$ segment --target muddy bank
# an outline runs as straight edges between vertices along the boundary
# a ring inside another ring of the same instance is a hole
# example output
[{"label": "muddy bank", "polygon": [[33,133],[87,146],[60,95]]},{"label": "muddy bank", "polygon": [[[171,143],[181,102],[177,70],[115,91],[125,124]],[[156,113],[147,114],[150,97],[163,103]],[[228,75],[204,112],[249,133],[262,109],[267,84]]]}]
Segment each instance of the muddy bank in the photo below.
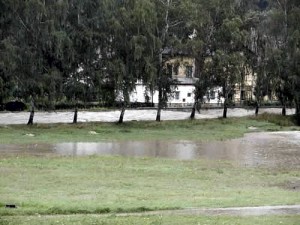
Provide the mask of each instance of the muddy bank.
[{"label": "muddy bank", "polygon": [[[120,111],[117,110],[113,111],[98,112],[80,111],[78,114],[78,122],[115,122],[119,120]],[[73,112],[36,112],[34,118],[34,123],[73,123]],[[124,121],[154,121],[156,117],[156,110],[126,110],[124,118]],[[12,113],[7,112],[3,113],[0,113],[0,125],[19,124],[27,124],[29,116],[29,112],[22,112]],[[161,120],[181,120],[188,119],[190,115],[190,112],[170,111],[166,110],[162,111]],[[217,118],[222,116],[222,109],[211,109],[207,110],[203,109],[200,114],[198,112],[194,118],[198,119]],[[254,115],[254,109],[248,110],[240,108],[236,108],[234,109],[228,109],[228,117],[241,117],[245,116]],[[262,108],[259,112],[260,114],[266,112],[280,114],[282,110],[279,108]],[[292,109],[287,109],[287,114],[294,114],[296,110]]]},{"label": "muddy bank", "polygon": [[117,155],[127,157],[140,157],[167,158],[181,160],[194,160],[198,159],[219,160],[228,160],[241,166],[252,167],[262,166],[269,167],[300,168],[300,131],[294,131],[292,132],[272,132],[250,133],[246,134],[243,138],[221,141],[202,142],[192,141],[113,141],[94,143],[86,143],[82,142],[50,144],[16,145],[0,145],[0,156],[11,155],[24,155],[45,156],[50,155],[73,156],[102,155]]}]

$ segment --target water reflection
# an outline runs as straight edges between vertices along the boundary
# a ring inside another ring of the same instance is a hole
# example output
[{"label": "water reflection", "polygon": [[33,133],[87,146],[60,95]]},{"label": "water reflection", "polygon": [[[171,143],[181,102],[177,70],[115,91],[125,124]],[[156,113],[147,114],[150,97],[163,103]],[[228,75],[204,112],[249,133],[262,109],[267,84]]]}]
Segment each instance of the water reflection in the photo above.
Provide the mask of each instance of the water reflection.
[{"label": "water reflection", "polygon": [[82,156],[87,155],[116,155],[134,157],[161,157],[177,159],[185,160],[194,159],[197,154],[197,144],[192,142],[181,141],[177,142],[163,141],[125,141],[121,142],[113,142],[91,143],[77,142],[79,143],[66,143],[56,144],[54,149],[57,154],[64,155]]},{"label": "water reflection", "polygon": [[51,154],[58,155],[74,156],[97,155],[117,155],[129,157],[160,157],[183,160],[205,159],[216,160],[229,160],[245,166],[258,166],[263,165],[271,167],[281,166],[292,167],[300,167],[300,132],[275,132],[273,133],[251,133],[242,138],[224,141],[216,141],[204,143],[195,141],[120,141],[93,143],[85,143],[81,142],[75,143],[63,143],[52,145],[39,144],[31,145],[0,145],[0,156],[9,154],[18,155],[36,155],[43,156]]}]

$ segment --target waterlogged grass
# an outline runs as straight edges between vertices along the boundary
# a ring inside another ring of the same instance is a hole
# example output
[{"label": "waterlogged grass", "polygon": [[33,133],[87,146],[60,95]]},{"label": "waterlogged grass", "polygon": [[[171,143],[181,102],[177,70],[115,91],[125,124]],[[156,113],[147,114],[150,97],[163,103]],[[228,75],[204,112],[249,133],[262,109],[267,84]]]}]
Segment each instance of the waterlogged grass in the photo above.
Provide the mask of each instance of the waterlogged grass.
[{"label": "waterlogged grass", "polygon": [[[299,190],[287,184],[299,184],[300,171],[296,169],[269,168],[249,168],[239,167],[226,161],[179,161],[167,159],[137,158],[130,158],[107,156],[71,157],[0,156],[0,225],[25,224],[125,224],[246,224],[298,224],[300,219],[299,215],[291,216],[243,217],[168,216],[136,216],[116,217],[113,213],[128,212],[141,212],[151,210],[178,209],[192,207],[223,207],[300,204]],[[69,124],[48,124],[28,126],[0,126],[0,143],[28,144],[32,143],[89,142],[112,140],[195,140],[203,141],[218,140],[240,137],[245,133],[253,131],[248,127],[256,127],[258,131],[299,130],[299,127],[294,126],[292,118],[266,114],[257,117],[184,121],[142,122],[127,122],[121,125],[113,123],[84,123],[75,125]],[[5,204],[14,204],[18,207],[14,209],[5,208]],[[110,212],[110,216],[98,216]]]},{"label": "waterlogged grass", "polygon": [[290,225],[298,225],[300,220],[300,216],[271,216],[249,217],[242,217],[220,216],[176,216],[136,216],[120,217],[112,216],[106,217],[90,215],[75,215],[71,216],[52,216],[50,217],[40,216],[30,217],[32,216],[22,217],[14,217],[16,218],[8,217],[0,218],[0,225],[49,225],[47,224],[56,225],[128,225],[190,225],[202,224],[209,225],[254,225],[252,224],[261,225],[283,225],[281,224]]},{"label": "waterlogged grass", "polygon": [[[31,126],[21,125],[4,126],[0,127],[0,143],[12,143],[16,144],[33,143],[48,143],[71,142],[96,142],[108,140],[179,140],[197,140],[201,141],[222,140],[244,136],[243,134],[250,131],[248,127],[257,127],[259,131],[276,131],[286,129],[300,129],[294,126],[290,117],[284,118],[284,117],[266,114],[259,117],[236,118],[220,119],[175,121],[149,122],[150,121],[128,122],[120,125],[115,123],[82,123],[74,125],[72,124],[40,124]],[[284,124],[279,121],[285,121]]]},{"label": "waterlogged grass", "polygon": [[[217,161],[180,161],[165,159],[106,157],[93,156],[87,157],[25,157],[10,157],[0,158],[0,211],[0,215],[66,214],[85,213],[83,214],[101,213],[138,212],[147,210],[176,209],[190,207],[221,207],[244,206],[300,204],[299,191],[287,188],[283,184],[290,182],[299,181],[300,171],[291,169],[287,170],[282,169],[250,168],[237,167],[227,162]],[[4,208],[4,204],[17,204],[17,209]]]}]

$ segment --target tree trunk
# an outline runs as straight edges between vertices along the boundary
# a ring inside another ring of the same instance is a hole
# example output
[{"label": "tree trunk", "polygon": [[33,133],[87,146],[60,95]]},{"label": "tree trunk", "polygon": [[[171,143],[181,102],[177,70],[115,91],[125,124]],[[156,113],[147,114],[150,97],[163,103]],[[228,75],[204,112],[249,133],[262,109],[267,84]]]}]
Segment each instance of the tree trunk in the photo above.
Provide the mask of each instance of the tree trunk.
[{"label": "tree trunk", "polygon": [[296,101],[296,108],[295,112],[296,114],[300,114],[300,103],[297,103]]},{"label": "tree trunk", "polygon": [[227,101],[226,99],[224,103],[223,114],[223,118],[227,118]]},{"label": "tree trunk", "polygon": [[156,119],[157,122],[160,122],[161,120],[161,115],[162,101],[162,91],[160,87],[159,89],[158,104],[157,114]]},{"label": "tree trunk", "polygon": [[118,123],[120,124],[123,123],[123,120],[125,112],[125,104],[122,108],[121,112]]},{"label": "tree trunk", "polygon": [[282,111],[282,115],[285,116],[286,116],[286,104],[283,104]]},{"label": "tree trunk", "polygon": [[191,120],[195,119],[195,114],[197,105],[196,101],[193,106],[192,111],[190,117]]},{"label": "tree trunk", "polygon": [[29,119],[27,125],[33,125],[34,113],[34,108],[32,105],[32,110],[31,110]]},{"label": "tree trunk", "polygon": [[158,122],[162,121],[161,120],[161,107],[159,103],[158,105],[157,113],[156,120]]},{"label": "tree trunk", "polygon": [[256,116],[258,116],[259,108],[259,104],[260,103],[256,102],[255,115]]},{"label": "tree trunk", "polygon": [[73,122],[75,125],[77,122],[77,120],[78,110],[76,106],[74,113]]},{"label": "tree trunk", "polygon": [[295,104],[295,109],[296,107],[295,112],[295,116],[297,125],[299,125],[300,127],[300,103],[299,99],[300,101],[299,97],[296,97],[294,101],[296,102],[294,102]]}]

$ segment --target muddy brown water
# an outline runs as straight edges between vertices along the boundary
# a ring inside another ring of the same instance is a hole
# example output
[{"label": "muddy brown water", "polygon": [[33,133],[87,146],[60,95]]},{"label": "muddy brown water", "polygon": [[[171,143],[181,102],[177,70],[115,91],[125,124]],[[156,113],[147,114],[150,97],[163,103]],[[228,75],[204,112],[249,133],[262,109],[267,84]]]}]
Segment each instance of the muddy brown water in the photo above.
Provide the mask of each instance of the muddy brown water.
[{"label": "muddy brown water", "polygon": [[[95,112],[87,111],[82,111],[78,112],[78,122],[114,122],[118,121],[120,114],[120,110],[116,110],[112,111]],[[67,112],[35,112],[34,123],[40,124],[43,123],[72,123],[74,114],[72,111]],[[26,124],[28,120],[29,116],[29,112],[0,112],[0,125],[19,124]],[[154,121],[156,117],[156,110],[146,109],[148,110],[126,110],[124,117],[124,121]],[[190,113],[191,112],[163,110],[161,117],[162,120],[184,120],[189,119]],[[223,110],[221,109],[203,109],[200,113],[196,113],[195,118],[200,119],[217,118],[222,116]],[[240,117],[254,115],[254,109],[232,108],[228,108],[228,117]],[[267,112],[268,113],[281,114],[281,108],[260,108],[259,114]],[[295,109],[287,109],[287,114],[290,115],[295,113]]]},{"label": "muddy brown water", "polygon": [[51,155],[74,156],[101,155],[117,155],[127,157],[141,157],[168,158],[182,160],[194,160],[198,159],[219,160],[227,160],[242,166],[254,167],[258,166],[275,167],[300,168],[300,131],[295,131],[291,132],[271,132],[249,133],[242,138],[223,141],[200,142],[194,141],[115,141],[91,143],[78,142],[70,143],[48,144],[16,145],[10,144],[11,145],[0,144],[0,156],[11,155],[29,155],[44,156]]}]

